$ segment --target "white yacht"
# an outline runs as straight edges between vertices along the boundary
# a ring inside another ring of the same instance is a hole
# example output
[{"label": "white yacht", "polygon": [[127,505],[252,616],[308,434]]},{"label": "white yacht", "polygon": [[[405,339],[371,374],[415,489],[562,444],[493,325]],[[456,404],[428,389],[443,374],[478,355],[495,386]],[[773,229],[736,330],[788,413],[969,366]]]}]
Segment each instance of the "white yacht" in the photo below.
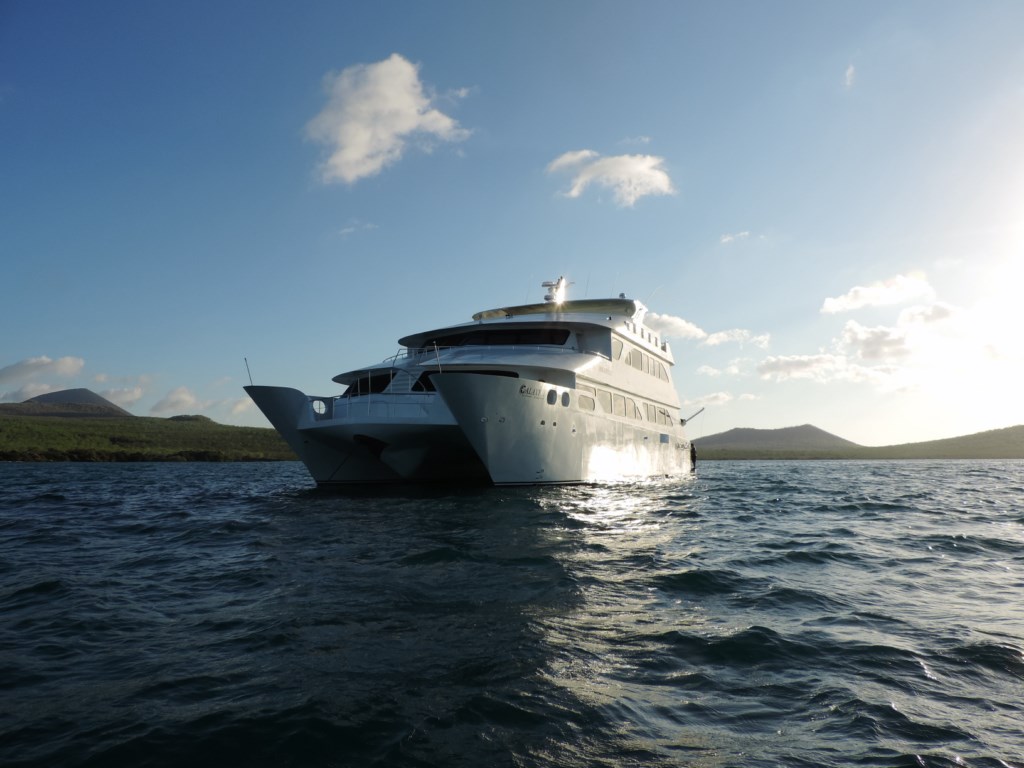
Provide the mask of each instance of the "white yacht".
[{"label": "white yacht", "polygon": [[674,362],[668,343],[644,326],[645,305],[628,298],[565,300],[566,279],[542,283],[547,292],[543,302],[476,312],[471,322],[413,334],[399,340],[402,350],[382,362],[336,375],[332,380],[347,387],[339,396],[310,396],[288,387],[248,386],[245,390],[302,460],[319,486],[382,482],[477,481],[499,484],[583,483],[683,475],[693,471],[696,455],[685,436],[679,401],[669,373]]}]

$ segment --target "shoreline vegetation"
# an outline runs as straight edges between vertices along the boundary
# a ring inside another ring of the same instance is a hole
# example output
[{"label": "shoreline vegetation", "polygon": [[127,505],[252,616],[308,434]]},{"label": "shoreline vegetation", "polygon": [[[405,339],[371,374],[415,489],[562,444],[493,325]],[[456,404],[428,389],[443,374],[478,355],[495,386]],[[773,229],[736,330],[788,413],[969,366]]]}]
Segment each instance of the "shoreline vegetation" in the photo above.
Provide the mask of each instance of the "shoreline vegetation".
[{"label": "shoreline vegetation", "polygon": [[[203,416],[188,415],[163,418],[116,414],[101,405],[28,403],[0,405],[0,461],[39,462],[67,461],[84,462],[185,462],[294,461],[298,458],[276,431],[270,428],[227,426]],[[698,461],[733,460],[859,460],[898,459],[1024,459],[1024,425],[943,440],[882,447],[861,446],[809,425],[776,429],[738,429],[695,439]]]},{"label": "shoreline vegetation", "polygon": [[219,424],[203,416],[179,416],[166,418],[111,415],[82,405],[21,408],[3,404],[0,408],[0,461],[41,462],[58,461],[95,462],[191,462],[280,461],[298,460],[295,454],[275,430],[269,428],[239,427]]}]

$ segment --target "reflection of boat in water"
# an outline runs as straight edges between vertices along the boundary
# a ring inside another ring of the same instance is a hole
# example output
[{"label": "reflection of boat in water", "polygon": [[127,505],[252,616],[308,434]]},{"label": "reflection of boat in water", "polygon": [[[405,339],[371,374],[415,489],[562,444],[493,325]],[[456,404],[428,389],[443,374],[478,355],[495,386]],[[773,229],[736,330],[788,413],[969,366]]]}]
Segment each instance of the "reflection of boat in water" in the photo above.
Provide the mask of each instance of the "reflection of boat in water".
[{"label": "reflection of boat in water", "polygon": [[476,313],[472,322],[409,335],[399,340],[403,350],[383,362],[343,373],[332,379],[348,388],[339,396],[309,396],[287,387],[249,386],[246,391],[298,455],[319,485],[406,481],[477,480],[503,484],[570,483],[681,475],[692,470],[694,461],[670,375],[673,359],[669,346],[642,323],[647,310],[639,301],[624,298],[565,301],[565,279],[543,284],[550,290],[543,303],[500,308]]}]

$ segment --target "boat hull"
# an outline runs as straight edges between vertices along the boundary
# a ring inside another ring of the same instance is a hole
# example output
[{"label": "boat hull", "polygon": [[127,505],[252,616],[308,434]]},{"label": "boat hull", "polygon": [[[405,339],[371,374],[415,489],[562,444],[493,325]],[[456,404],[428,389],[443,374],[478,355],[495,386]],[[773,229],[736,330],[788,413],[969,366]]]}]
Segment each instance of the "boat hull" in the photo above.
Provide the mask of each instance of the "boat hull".
[{"label": "boat hull", "polygon": [[537,380],[491,376],[472,373],[439,373],[430,377],[495,484],[586,483],[685,475],[692,471],[691,450],[681,425],[660,425],[583,409],[574,389]]},{"label": "boat hull", "polygon": [[317,484],[324,487],[371,483],[470,481],[488,481],[486,471],[463,432],[436,396],[411,402],[409,397],[377,395],[373,401],[349,402],[338,408],[331,407],[326,413],[317,413],[313,405],[326,399],[311,397],[290,387],[248,386],[246,391],[304,464]]}]

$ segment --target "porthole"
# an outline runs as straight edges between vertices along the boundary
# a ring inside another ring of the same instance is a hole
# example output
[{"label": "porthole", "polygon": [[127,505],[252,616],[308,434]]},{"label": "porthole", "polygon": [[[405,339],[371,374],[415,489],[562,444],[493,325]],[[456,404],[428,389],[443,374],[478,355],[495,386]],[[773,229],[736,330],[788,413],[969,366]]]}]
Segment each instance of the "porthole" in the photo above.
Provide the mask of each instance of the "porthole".
[{"label": "porthole", "polygon": [[547,402],[549,405],[553,405],[556,403],[558,395],[556,390],[553,389],[548,391],[547,396]]},{"label": "porthole", "polygon": [[326,411],[326,404],[323,400],[319,399],[314,399],[312,402],[312,407],[315,414],[319,415],[323,415]]},{"label": "porthole", "polygon": [[563,392],[561,396],[561,403],[563,407],[568,407],[570,403],[570,396],[568,392]]}]

